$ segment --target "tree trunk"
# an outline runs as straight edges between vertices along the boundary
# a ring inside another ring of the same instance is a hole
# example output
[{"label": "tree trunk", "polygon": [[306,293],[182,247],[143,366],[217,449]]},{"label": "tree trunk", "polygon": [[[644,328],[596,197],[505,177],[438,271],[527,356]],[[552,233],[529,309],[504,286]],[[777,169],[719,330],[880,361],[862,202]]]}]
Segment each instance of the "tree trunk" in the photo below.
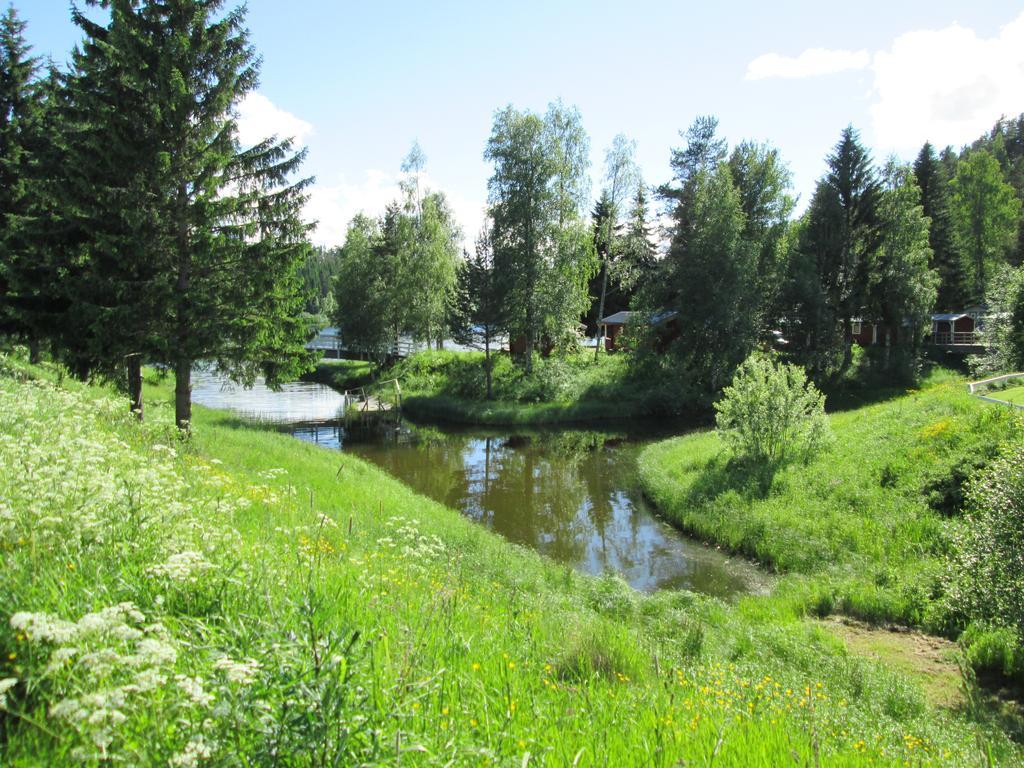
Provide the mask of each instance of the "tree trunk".
[{"label": "tree trunk", "polygon": [[833,380],[839,382],[852,365],[852,349],[853,345],[852,334],[852,320],[848,317],[843,320],[843,340],[845,346],[843,360],[839,369],[835,374]]},{"label": "tree trunk", "polygon": [[28,341],[29,359],[29,363],[34,365],[39,364],[41,356],[40,351],[40,344],[38,338],[33,337]]},{"label": "tree trunk", "polygon": [[190,431],[191,419],[191,379],[192,361],[185,356],[180,356],[175,363],[175,421],[178,428],[184,431]]},{"label": "tree trunk", "polygon": [[491,367],[490,344],[490,339],[489,335],[485,335],[485,369],[486,391],[486,398],[488,401],[492,400],[492,376]]},{"label": "tree trunk", "polygon": [[140,422],[144,420],[141,355],[139,354],[132,354],[127,356],[127,381],[130,404],[130,411],[135,414]]},{"label": "tree trunk", "polygon": [[602,280],[600,296],[597,317],[597,328],[595,350],[595,363],[598,357],[603,340],[601,320],[604,313],[608,275],[607,263],[602,266]]},{"label": "tree trunk", "polygon": [[175,422],[178,428],[184,431],[190,431],[191,419],[191,372],[193,361],[188,351],[191,334],[190,298],[191,280],[191,254],[189,249],[187,207],[188,195],[187,190],[183,185],[179,187],[176,207],[177,225],[176,241],[178,270],[176,286],[176,312],[177,356],[175,362]]}]

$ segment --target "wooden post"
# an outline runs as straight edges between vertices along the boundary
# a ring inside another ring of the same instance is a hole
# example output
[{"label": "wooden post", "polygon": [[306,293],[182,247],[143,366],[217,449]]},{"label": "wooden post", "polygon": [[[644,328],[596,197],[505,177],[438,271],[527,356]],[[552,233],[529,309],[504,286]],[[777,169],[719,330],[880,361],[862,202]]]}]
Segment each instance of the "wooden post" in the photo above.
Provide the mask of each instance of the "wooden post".
[{"label": "wooden post", "polygon": [[127,368],[127,381],[131,412],[135,414],[140,422],[143,421],[144,415],[142,380],[141,353],[134,353],[126,356]]}]

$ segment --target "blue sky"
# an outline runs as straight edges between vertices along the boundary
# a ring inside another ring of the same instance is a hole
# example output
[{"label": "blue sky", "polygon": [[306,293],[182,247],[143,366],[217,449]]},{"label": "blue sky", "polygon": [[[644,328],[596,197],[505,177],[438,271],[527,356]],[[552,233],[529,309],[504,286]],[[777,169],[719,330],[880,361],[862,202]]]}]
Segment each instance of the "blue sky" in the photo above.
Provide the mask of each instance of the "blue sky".
[{"label": "blue sky", "polygon": [[[264,63],[259,93],[242,110],[243,135],[294,133],[311,149],[306,171],[318,178],[307,214],[321,221],[315,239],[326,244],[341,242],[348,219],[359,209],[376,214],[395,193],[399,164],[415,138],[426,151],[428,183],[447,192],[470,240],[479,226],[490,168],[482,157],[495,109],[509,104],[542,112],[554,98],[578,106],[591,139],[596,195],[605,148],[620,131],[638,142],[638,158],[648,184],[667,180],[669,150],[696,115],[715,114],[730,143],[749,138],[776,145],[793,172],[795,189],[806,202],[824,168],[824,158],[847,122],[859,128],[879,161],[892,152],[910,160],[922,142],[961,145],[987,128],[999,115],[1024,112],[1024,3],[1008,2],[735,2],[731,3],[641,2],[360,2],[249,0],[247,21]],[[21,0],[16,5],[36,53],[64,61],[78,38],[64,0]]]}]

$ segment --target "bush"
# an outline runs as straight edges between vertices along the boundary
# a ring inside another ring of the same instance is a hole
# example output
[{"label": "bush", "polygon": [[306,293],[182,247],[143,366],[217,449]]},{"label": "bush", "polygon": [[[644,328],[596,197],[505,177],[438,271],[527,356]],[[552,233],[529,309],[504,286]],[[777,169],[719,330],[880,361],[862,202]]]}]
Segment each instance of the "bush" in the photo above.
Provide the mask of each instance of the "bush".
[{"label": "bush", "polygon": [[954,612],[964,621],[979,621],[1010,630],[1016,635],[1018,647],[1024,645],[1024,448],[1015,443],[971,482],[968,492],[968,511],[964,525],[954,536],[950,571],[952,576],[947,597]]},{"label": "bush", "polygon": [[717,429],[722,440],[739,458],[771,468],[776,468],[798,457],[806,460],[826,446],[831,435],[824,409],[824,397],[807,378],[805,370],[798,366],[781,363],[772,356],[756,352],[741,364],[730,386],[725,388],[722,399],[715,403]]}]

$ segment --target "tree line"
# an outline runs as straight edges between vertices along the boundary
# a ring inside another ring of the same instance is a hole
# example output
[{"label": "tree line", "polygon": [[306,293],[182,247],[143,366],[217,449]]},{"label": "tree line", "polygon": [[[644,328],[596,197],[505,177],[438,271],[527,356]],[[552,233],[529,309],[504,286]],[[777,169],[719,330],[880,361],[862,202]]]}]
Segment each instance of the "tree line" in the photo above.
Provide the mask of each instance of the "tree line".
[{"label": "tree line", "polygon": [[[870,362],[890,377],[913,378],[933,311],[957,311],[1006,301],[993,295],[1023,258],[1021,199],[1024,195],[1024,117],[998,123],[990,133],[958,152],[925,144],[912,164],[890,158],[877,164],[853,127],[843,129],[805,211],[796,218],[791,172],[775,147],[748,140],[729,148],[712,116],[699,117],[683,135],[684,143],[671,151],[672,180],[652,189],[643,183],[635,162],[635,144],[620,134],[607,150],[601,190],[587,220],[589,144],[578,111],[556,101],[544,115],[508,107],[498,111],[483,155],[493,164],[485,224],[471,253],[458,254],[456,222],[442,218],[448,248],[440,255],[423,245],[404,247],[386,235],[404,215],[412,232],[418,225],[408,192],[378,221],[359,216],[350,226],[345,245],[336,252],[342,273],[335,284],[336,318],[350,341],[369,349],[386,350],[401,333],[423,340],[432,338],[410,310],[428,297],[435,302],[435,333],[447,306],[447,331],[457,340],[490,350],[497,339],[506,339],[528,373],[534,352],[576,344],[582,324],[593,335],[600,318],[623,309],[635,310],[631,337],[651,376],[684,374],[696,391],[717,393],[752,350],[786,338],[790,357],[805,365],[819,383],[840,380],[853,365],[855,325],[868,322],[878,329],[878,346]],[[651,195],[662,205],[662,224],[657,226],[648,201]],[[670,318],[674,342],[651,320]],[[403,313],[391,314],[372,302],[395,303]],[[416,277],[400,283],[400,262]]]},{"label": "tree line", "polygon": [[[542,113],[508,106],[497,111],[483,154],[491,164],[485,223],[470,254],[462,251],[463,234],[445,194],[425,184],[425,153],[415,144],[403,163],[400,193],[380,217],[355,216],[339,249],[312,249],[301,213],[310,179],[297,178],[305,152],[277,136],[246,147],[238,139],[235,106],[258,83],[258,60],[244,24],[244,9],[227,9],[223,0],[110,0],[105,24],[71,10],[83,38],[63,70],[32,57],[13,7],[0,21],[0,333],[27,341],[34,355],[45,345],[79,377],[119,372],[126,358],[147,360],[175,372],[177,423],[189,423],[191,371],[202,360],[244,384],[263,374],[273,386],[311,365],[303,343],[329,319],[341,327],[345,342],[383,360],[402,336],[437,345],[449,337],[484,349],[488,373],[492,346],[507,342],[527,373],[537,354],[572,347],[606,315],[632,309],[629,343],[645,376],[685,379],[697,398],[719,391],[752,349],[788,338],[790,354],[820,382],[840,379],[852,366],[855,323],[872,322],[883,335],[871,362],[890,375],[913,376],[932,310],[953,311],[987,303],[1003,318],[1021,298],[1011,273],[1024,259],[1024,116],[1001,122],[960,151],[925,144],[911,165],[892,158],[877,164],[853,127],[843,129],[805,211],[797,217],[791,174],[776,147],[746,139],[730,148],[713,117],[697,118],[670,153],[672,180],[654,187],[643,182],[635,160],[635,143],[620,134],[607,149],[596,202],[591,193],[590,143],[578,110],[557,100]],[[1022,336],[1013,323],[998,338]]]}]

